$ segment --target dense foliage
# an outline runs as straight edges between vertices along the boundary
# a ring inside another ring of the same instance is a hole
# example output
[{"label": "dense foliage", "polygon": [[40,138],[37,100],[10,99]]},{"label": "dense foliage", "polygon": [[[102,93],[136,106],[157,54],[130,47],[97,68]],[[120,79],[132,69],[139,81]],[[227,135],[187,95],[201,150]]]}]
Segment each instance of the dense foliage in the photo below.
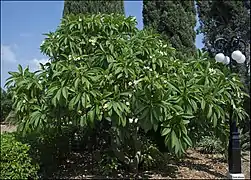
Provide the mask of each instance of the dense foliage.
[{"label": "dense foliage", "polygon": [[5,133],[1,135],[1,154],[0,158],[1,164],[0,162],[1,169],[0,178],[3,179],[31,179],[29,178],[36,179],[37,177],[37,172],[39,168],[39,166],[33,163],[31,158],[29,155],[29,151],[30,147],[26,144],[24,144],[16,140],[14,134]]},{"label": "dense foliage", "polygon": [[5,121],[12,109],[12,106],[11,95],[3,89],[1,87],[1,117],[0,122]]},{"label": "dense foliage", "polygon": [[163,36],[167,40],[171,43],[173,47],[184,54],[188,54],[189,55],[194,54],[195,50],[195,38],[196,34],[194,30],[196,23],[196,11],[194,5],[194,1],[190,0],[182,1],[184,0],[162,1],[153,1],[143,0],[143,22],[145,27],[151,27]]},{"label": "dense foliage", "polygon": [[65,0],[64,3],[64,7],[63,14],[64,18],[66,15],[73,14],[77,15],[78,14],[92,14],[105,13],[109,14],[113,13],[124,14],[124,2],[120,0],[116,1],[103,1],[83,0],[73,1],[69,0]]},{"label": "dense foliage", "polygon": [[[199,51],[194,58],[183,61],[175,58],[175,49],[162,41],[160,36],[149,31],[145,30],[140,31],[135,27],[136,23],[135,18],[131,17],[126,18],[122,15],[97,15],[67,16],[55,32],[49,33],[41,46],[41,51],[50,57],[50,62],[41,66],[40,71],[30,72],[28,68],[23,69],[19,64],[17,72],[10,72],[11,76],[6,84],[13,94],[13,100],[17,118],[18,129],[25,133],[36,131],[48,131],[52,129],[55,133],[64,134],[66,127],[81,128],[88,133],[90,129],[98,134],[103,129],[107,130],[109,146],[115,156],[123,163],[127,165],[133,170],[137,169],[142,160],[150,150],[143,151],[139,142],[140,134],[153,130],[162,134],[163,140],[169,151],[177,155],[182,155],[188,147],[192,145],[193,140],[200,137],[202,130],[205,134],[211,130],[223,141],[227,143],[229,111],[231,105],[234,109],[234,118],[240,121],[244,119],[246,114],[242,107],[244,94],[241,89],[242,85],[235,74],[229,74],[226,68],[207,59],[207,55]],[[105,122],[104,128],[98,129]],[[223,73],[220,69],[227,71]],[[93,140],[97,139],[93,135]]]}]

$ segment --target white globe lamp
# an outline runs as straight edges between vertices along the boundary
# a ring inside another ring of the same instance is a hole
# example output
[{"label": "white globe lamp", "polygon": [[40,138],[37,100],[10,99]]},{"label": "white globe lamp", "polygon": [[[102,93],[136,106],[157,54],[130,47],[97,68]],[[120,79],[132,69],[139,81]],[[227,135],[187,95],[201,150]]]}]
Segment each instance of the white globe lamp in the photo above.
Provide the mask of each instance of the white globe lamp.
[{"label": "white globe lamp", "polygon": [[243,54],[238,50],[237,50],[233,52],[231,56],[234,60],[238,62],[242,57]]},{"label": "white globe lamp", "polygon": [[225,58],[225,55],[222,53],[218,53],[217,55],[216,53],[215,60],[218,62],[224,62]]},{"label": "white globe lamp", "polygon": [[226,55],[223,63],[227,65],[230,63],[230,58],[227,56]]},{"label": "white globe lamp", "polygon": [[245,55],[242,54],[241,60],[240,58],[237,62],[238,63],[244,63],[246,59]]}]

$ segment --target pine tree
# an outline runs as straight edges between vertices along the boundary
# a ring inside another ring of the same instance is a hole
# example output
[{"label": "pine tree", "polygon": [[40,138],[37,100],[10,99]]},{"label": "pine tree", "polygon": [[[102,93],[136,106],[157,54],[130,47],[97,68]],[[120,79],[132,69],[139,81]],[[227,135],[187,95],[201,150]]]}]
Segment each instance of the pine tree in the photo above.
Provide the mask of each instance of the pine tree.
[{"label": "pine tree", "polygon": [[196,23],[196,11],[193,0],[180,0],[158,1],[153,1],[143,0],[143,19],[144,27],[151,28],[155,30],[163,36],[167,41],[171,43],[174,48],[175,48],[183,54],[189,55],[194,53],[196,48],[195,47],[195,40],[196,34],[194,30]]},{"label": "pine tree", "polygon": [[64,3],[63,17],[69,14],[74,14],[85,13],[87,14],[92,13],[90,14],[105,13],[109,14],[111,13],[120,14],[124,14],[124,5],[123,1],[120,0],[116,1],[105,0],[101,1],[89,0],[79,0],[75,1],[69,0],[65,0]]}]

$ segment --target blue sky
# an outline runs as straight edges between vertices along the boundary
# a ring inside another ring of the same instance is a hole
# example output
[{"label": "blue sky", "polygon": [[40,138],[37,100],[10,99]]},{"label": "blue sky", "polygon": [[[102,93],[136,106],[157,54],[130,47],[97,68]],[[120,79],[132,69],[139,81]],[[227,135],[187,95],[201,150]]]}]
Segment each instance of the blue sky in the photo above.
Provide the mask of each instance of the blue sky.
[{"label": "blue sky", "polygon": [[[43,63],[47,61],[47,57],[46,57],[40,53],[39,47],[44,38],[43,33],[47,33],[50,31],[54,31],[59,24],[62,16],[64,1],[8,1],[6,0],[1,2],[1,70],[1,87],[3,87],[5,83],[6,78],[8,78],[8,71],[16,71],[18,63],[24,66],[30,65],[28,66],[33,70],[37,69],[39,62]],[[141,30],[143,26],[142,17],[142,1],[125,1],[125,8],[126,16],[136,16],[137,21],[138,23],[137,27]],[[203,47],[202,42],[202,35],[196,37],[196,47],[199,48]]]}]

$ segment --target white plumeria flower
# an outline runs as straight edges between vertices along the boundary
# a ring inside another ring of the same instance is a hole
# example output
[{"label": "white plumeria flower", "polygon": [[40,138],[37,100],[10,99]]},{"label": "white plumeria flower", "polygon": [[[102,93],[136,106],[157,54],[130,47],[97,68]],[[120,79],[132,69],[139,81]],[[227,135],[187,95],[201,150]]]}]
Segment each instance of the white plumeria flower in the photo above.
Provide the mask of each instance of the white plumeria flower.
[{"label": "white plumeria flower", "polygon": [[133,118],[129,118],[129,123],[133,123]]},{"label": "white plumeria flower", "polygon": [[128,102],[126,102],[126,105],[129,106],[131,104]]},{"label": "white plumeria flower", "polygon": [[79,19],[80,23],[82,20],[80,17]]},{"label": "white plumeria flower", "polygon": [[41,46],[46,42],[44,41],[42,41]]},{"label": "white plumeria flower", "polygon": [[136,124],[138,122],[138,118],[137,117],[134,121]]},{"label": "white plumeria flower", "polygon": [[136,19],[136,17],[132,17],[132,21],[135,21]]},{"label": "white plumeria flower", "polygon": [[134,83],[131,82],[129,82],[128,85],[130,86]]},{"label": "white plumeria flower", "polygon": [[108,105],[107,102],[103,107],[105,110],[108,106]]},{"label": "white plumeria flower", "polygon": [[69,124],[72,124],[72,121],[70,121]]},{"label": "white plumeria flower", "polygon": [[209,68],[209,73],[211,74],[215,74],[216,72],[216,70],[212,68]]},{"label": "white plumeria flower", "polygon": [[133,91],[134,92],[136,92],[135,88]]},{"label": "white plumeria flower", "polygon": [[46,77],[49,77],[49,74],[46,74]]},{"label": "white plumeria flower", "polygon": [[139,81],[138,80],[134,80],[133,83],[135,85],[137,85]]},{"label": "white plumeria flower", "polygon": [[144,66],[143,69],[148,69],[148,67],[146,66]]},{"label": "white plumeria flower", "polygon": [[165,85],[167,82],[167,80],[164,80]]},{"label": "white plumeria flower", "polygon": [[23,104],[24,103],[27,101],[23,100]]}]

